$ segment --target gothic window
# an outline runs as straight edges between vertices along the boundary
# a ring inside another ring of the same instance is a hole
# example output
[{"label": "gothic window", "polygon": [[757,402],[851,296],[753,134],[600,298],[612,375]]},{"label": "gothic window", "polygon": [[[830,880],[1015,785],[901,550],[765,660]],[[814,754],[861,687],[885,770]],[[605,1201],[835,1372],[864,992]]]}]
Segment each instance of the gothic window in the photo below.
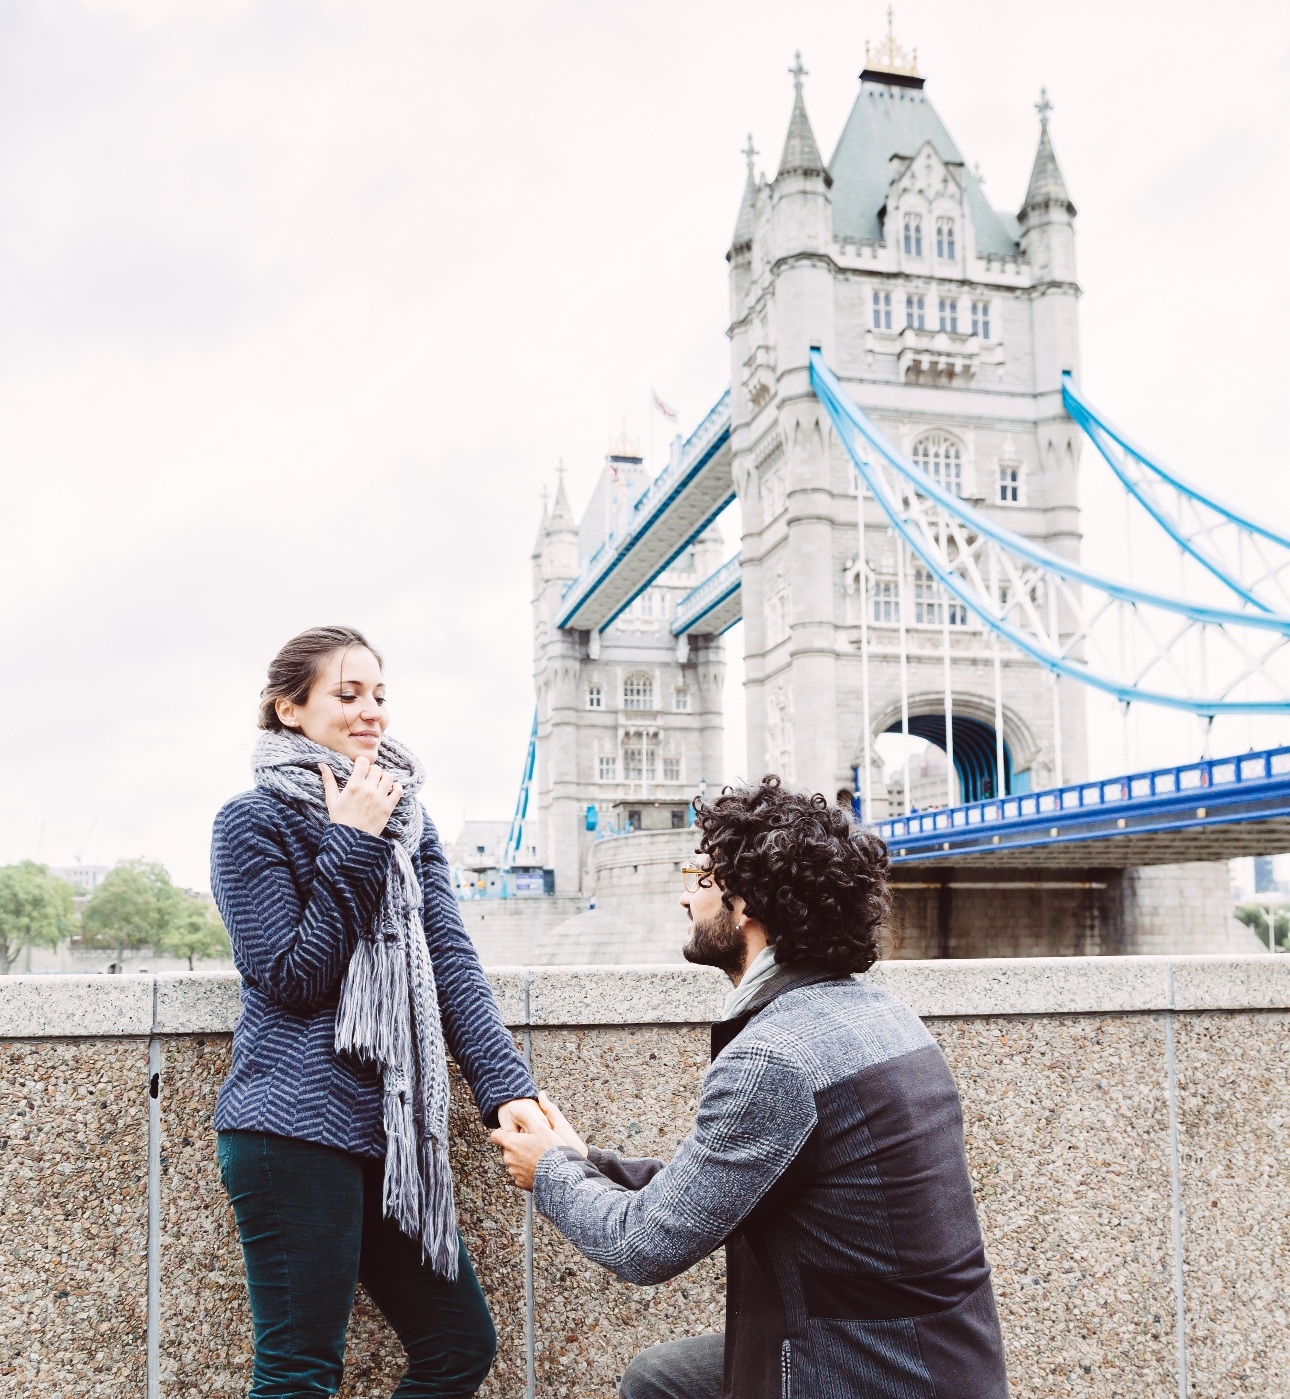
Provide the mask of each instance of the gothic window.
[{"label": "gothic window", "polygon": [[681,782],[681,761],[679,757],[673,757],[665,756],[663,760],[663,781],[668,782]]},{"label": "gothic window", "polygon": [[678,686],[674,689],[673,698],[673,707],[676,712],[687,712],[690,708],[690,692],[686,686]]},{"label": "gothic window", "polygon": [[899,622],[899,601],[897,585],[893,579],[877,579],[872,586],[873,610],[873,622],[880,624],[893,624]]},{"label": "gothic window", "polygon": [[990,306],[988,302],[978,302],[974,301],[971,306],[971,324],[972,334],[988,340],[990,336]]},{"label": "gothic window", "polygon": [[957,300],[948,298],[939,298],[939,330],[954,333],[958,333],[958,307]]},{"label": "gothic window", "polygon": [[1021,468],[1018,464],[1001,464],[999,468],[999,503],[1012,504],[1020,502]]},{"label": "gothic window", "polygon": [[913,463],[945,489],[955,495],[962,495],[962,454],[960,445],[953,439],[943,434],[933,433],[922,438],[913,446]]},{"label": "gothic window", "polygon": [[952,260],[956,257],[955,227],[953,218],[941,218],[937,221],[936,236],[937,258]]},{"label": "gothic window", "polygon": [[925,298],[920,295],[916,296],[906,295],[906,326],[921,329],[925,328]]},{"label": "gothic window", "polygon": [[967,624],[967,612],[965,606],[955,598],[947,596],[931,571],[918,566],[914,572],[915,622],[926,625],[942,625],[948,620],[949,626],[962,626]]},{"label": "gothic window", "polygon": [[639,741],[627,742],[623,747],[624,770],[624,780],[629,781],[642,781],[644,766],[644,748]]},{"label": "gothic window", "polygon": [[633,672],[627,676],[624,682],[624,708],[630,710],[653,710],[653,677],[647,672]]},{"label": "gothic window", "polygon": [[903,229],[904,251],[905,255],[922,258],[922,225],[921,216],[917,214],[904,214]]},{"label": "gothic window", "polygon": [[597,710],[602,709],[603,705],[602,694],[601,688],[599,684],[590,684],[587,690],[586,703],[588,709]]},{"label": "gothic window", "polygon": [[655,614],[655,597],[654,590],[648,589],[640,596],[640,615],[645,618],[652,618]]},{"label": "gothic window", "polygon": [[873,328],[890,330],[892,326],[892,302],[891,293],[882,293],[874,290],[872,297]]},{"label": "gothic window", "polygon": [[598,761],[599,780],[603,782],[615,781],[617,776],[617,761],[615,755],[600,755]]}]

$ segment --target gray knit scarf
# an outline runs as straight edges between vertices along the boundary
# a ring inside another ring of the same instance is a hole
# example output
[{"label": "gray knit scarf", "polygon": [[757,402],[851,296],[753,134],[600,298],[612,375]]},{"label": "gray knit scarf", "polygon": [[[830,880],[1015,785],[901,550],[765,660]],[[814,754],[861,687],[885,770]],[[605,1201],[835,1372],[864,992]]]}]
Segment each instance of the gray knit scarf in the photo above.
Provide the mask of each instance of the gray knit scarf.
[{"label": "gray knit scarf", "polygon": [[[422,1258],[438,1276],[455,1281],[458,1269],[458,1239],[448,1148],[449,1081],[435,979],[421,918],[422,893],[412,860],[423,833],[423,813],[416,795],[424,781],[424,770],[410,750],[384,737],[374,761],[403,785],[404,793],[384,833],[395,848],[378,910],[369,928],[363,929],[341,985],[334,1049],[373,1064],[381,1075],[386,1143],[383,1210],[407,1236],[420,1242]],[[275,795],[321,827],[330,822],[318,763],[330,765],[342,788],[352,773],[352,760],[292,732],[261,733],[252,759],[256,786]]]}]

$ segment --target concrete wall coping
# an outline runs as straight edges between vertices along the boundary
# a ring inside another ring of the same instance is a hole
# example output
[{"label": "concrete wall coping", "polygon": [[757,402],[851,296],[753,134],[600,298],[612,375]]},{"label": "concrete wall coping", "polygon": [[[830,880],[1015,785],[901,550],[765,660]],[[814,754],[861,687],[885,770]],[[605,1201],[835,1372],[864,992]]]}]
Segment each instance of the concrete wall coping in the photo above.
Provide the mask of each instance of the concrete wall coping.
[{"label": "concrete wall coping", "polygon": [[[867,974],[924,1017],[1134,1013],[1164,1011],[1290,1009],[1290,955],[1235,955],[979,959],[886,962]],[[239,976],[225,973],[0,977],[0,1038],[87,1038],[231,1032],[239,1011]],[[488,977],[506,1022],[513,1027],[707,1023],[718,1016],[729,982],[711,969],[680,966],[489,968]]]}]

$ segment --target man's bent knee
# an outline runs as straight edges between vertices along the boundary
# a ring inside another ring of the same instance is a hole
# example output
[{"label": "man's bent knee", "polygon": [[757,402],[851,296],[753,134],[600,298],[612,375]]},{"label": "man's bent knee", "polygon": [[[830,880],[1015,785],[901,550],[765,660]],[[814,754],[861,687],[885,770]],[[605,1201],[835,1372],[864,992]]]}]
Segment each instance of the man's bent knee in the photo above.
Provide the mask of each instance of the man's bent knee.
[{"label": "man's bent knee", "polygon": [[641,1353],[629,1364],[622,1378],[619,1393],[620,1399],[717,1399],[723,1378],[724,1338],[719,1334],[682,1339],[654,1346]]}]

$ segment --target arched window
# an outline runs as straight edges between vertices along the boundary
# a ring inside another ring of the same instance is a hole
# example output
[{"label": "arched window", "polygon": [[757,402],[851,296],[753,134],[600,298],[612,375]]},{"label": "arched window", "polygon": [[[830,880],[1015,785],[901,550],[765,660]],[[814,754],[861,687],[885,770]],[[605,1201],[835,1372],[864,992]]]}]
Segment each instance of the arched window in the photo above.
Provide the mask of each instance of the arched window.
[{"label": "arched window", "polygon": [[624,682],[624,708],[630,710],[650,710],[654,708],[653,695],[653,678],[648,672],[638,671],[628,675]]},{"label": "arched window", "polygon": [[1015,504],[1020,503],[1021,493],[1021,466],[1016,463],[1001,463],[999,469],[999,495],[1000,503],[1009,504]]},{"label": "arched window", "polygon": [[602,709],[603,705],[602,691],[600,685],[595,683],[588,685],[586,701],[588,709],[597,710]]},{"label": "arched window", "polygon": [[971,308],[971,318],[972,334],[986,340],[990,339],[990,302],[973,302]]},{"label": "arched window", "polygon": [[678,712],[688,712],[690,708],[690,690],[684,685],[679,685],[674,688],[673,695],[673,709]]},{"label": "arched window", "polygon": [[904,253],[909,256],[921,258],[923,253],[922,242],[922,229],[921,216],[917,214],[905,214],[903,220],[903,237]]},{"label": "arched window", "polygon": [[937,258],[952,260],[956,257],[955,227],[953,218],[941,218],[937,221],[936,236]]},{"label": "arched window", "polygon": [[916,296],[906,295],[906,323],[907,327],[925,328],[925,298],[921,295]]},{"label": "arched window", "polygon": [[956,495],[962,495],[962,451],[960,445],[955,439],[940,433],[931,433],[916,441],[912,452],[914,464],[945,489]]},{"label": "arched window", "polygon": [[892,300],[890,292],[873,291],[872,299],[873,328],[890,330],[892,326]]}]

